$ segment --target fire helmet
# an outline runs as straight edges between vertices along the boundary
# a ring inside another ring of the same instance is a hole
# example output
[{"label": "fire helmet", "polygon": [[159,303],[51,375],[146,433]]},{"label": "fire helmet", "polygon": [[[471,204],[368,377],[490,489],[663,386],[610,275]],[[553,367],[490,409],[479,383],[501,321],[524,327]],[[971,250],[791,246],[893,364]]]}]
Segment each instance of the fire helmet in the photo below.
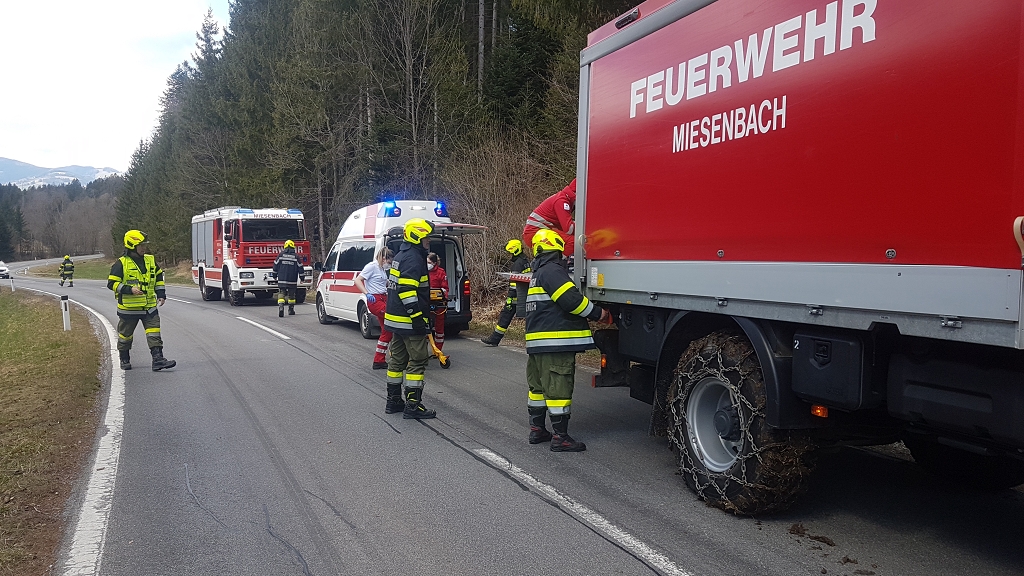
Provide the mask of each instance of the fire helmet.
[{"label": "fire helmet", "polygon": [[434,227],[431,223],[421,218],[413,218],[406,222],[404,226],[404,240],[413,244],[418,244],[433,231]]},{"label": "fire helmet", "polygon": [[296,246],[295,242],[293,240],[289,239],[284,242],[284,248],[286,249],[290,248],[294,249]]},{"label": "fire helmet", "polygon": [[517,239],[511,239],[505,246],[505,250],[513,256],[517,256],[522,253],[523,246],[521,241]]},{"label": "fire helmet", "polygon": [[542,251],[557,251],[562,252],[565,247],[565,241],[555,232],[548,229],[539,229],[533,237],[533,254],[535,258]]},{"label": "fire helmet", "polygon": [[145,234],[138,230],[129,230],[124,237],[124,245],[128,250],[133,250],[140,244],[147,241]]}]

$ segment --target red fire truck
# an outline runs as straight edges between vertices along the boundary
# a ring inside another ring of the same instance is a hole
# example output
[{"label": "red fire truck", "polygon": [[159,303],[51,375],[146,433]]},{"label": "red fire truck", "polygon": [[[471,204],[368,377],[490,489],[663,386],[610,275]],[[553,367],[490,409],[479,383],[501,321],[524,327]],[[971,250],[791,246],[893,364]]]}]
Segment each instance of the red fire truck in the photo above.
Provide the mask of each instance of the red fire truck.
[{"label": "red fire truck", "polygon": [[194,282],[198,284],[203,300],[219,300],[224,296],[234,306],[243,305],[245,292],[251,292],[259,301],[271,298],[277,289],[277,282],[272,273],[273,264],[287,239],[296,243],[296,254],[307,270],[305,282],[300,282],[295,301],[302,303],[312,282],[310,242],[306,238],[303,213],[297,209],[251,209],[234,206],[213,209],[192,217],[192,273]]},{"label": "red fire truck", "polygon": [[1024,339],[1022,276],[1024,248],[1024,0],[881,0],[650,0],[592,33],[581,54],[576,273],[589,298],[617,313],[617,330],[597,333],[605,364],[594,385],[629,386],[633,397],[653,404],[651,432],[670,436],[685,481],[699,496],[728,511],[751,514],[784,509],[799,495],[819,447],[903,441],[919,464],[960,484],[1002,489],[1024,482]]}]

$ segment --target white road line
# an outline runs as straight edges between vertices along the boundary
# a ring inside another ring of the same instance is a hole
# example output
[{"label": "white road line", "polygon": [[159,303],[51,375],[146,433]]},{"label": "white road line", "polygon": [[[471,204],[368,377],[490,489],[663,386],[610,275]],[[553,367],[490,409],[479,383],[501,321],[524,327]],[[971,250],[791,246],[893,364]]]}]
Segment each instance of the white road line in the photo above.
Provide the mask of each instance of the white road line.
[{"label": "white road line", "polygon": [[474,453],[493,465],[544,496],[575,516],[595,530],[603,534],[623,548],[664,574],[675,576],[693,576],[688,572],[683,570],[665,556],[651,548],[635,537],[614,525],[595,512],[568,497],[561,494],[554,488],[539,481],[521,469],[513,465],[506,459],[487,449],[475,449]]},{"label": "white road line", "polygon": [[290,340],[291,338],[270,328],[250,320],[243,317],[235,317],[238,319],[254,326],[272,334],[284,340]]},{"label": "white road line", "polygon": [[[77,519],[63,572],[63,576],[93,576],[99,574],[112,500],[123,430],[125,396],[124,392],[125,374],[114,359],[117,355],[117,334],[110,322],[92,308],[74,300],[69,300],[87,311],[98,319],[106,330],[112,364],[111,384],[108,403],[103,419],[104,431],[99,441],[82,504]],[[59,295],[31,288],[26,289],[58,297]]]},{"label": "white road line", "polygon": [[170,300],[187,304],[192,304],[192,302],[171,297],[167,297],[167,300]]}]

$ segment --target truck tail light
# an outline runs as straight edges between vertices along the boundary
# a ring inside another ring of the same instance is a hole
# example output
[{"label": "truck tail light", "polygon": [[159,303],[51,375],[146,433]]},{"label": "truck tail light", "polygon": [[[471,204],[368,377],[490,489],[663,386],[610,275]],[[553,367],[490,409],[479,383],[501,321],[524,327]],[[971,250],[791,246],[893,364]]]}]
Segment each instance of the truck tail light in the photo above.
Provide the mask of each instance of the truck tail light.
[{"label": "truck tail light", "polygon": [[462,291],[464,296],[471,296],[471,291],[470,282],[468,279],[463,282],[463,289]]},{"label": "truck tail light", "polygon": [[821,405],[812,405],[811,410],[811,415],[822,418],[828,418],[828,407]]}]

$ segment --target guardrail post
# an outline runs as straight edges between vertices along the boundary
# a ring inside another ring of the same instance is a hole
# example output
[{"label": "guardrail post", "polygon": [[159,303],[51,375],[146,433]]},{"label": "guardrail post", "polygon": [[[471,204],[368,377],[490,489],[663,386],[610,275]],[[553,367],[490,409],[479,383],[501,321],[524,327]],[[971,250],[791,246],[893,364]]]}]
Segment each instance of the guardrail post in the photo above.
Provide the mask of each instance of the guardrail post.
[{"label": "guardrail post", "polygon": [[60,299],[62,311],[64,331],[70,331],[71,327],[70,321],[69,302],[67,295],[62,295]]}]

